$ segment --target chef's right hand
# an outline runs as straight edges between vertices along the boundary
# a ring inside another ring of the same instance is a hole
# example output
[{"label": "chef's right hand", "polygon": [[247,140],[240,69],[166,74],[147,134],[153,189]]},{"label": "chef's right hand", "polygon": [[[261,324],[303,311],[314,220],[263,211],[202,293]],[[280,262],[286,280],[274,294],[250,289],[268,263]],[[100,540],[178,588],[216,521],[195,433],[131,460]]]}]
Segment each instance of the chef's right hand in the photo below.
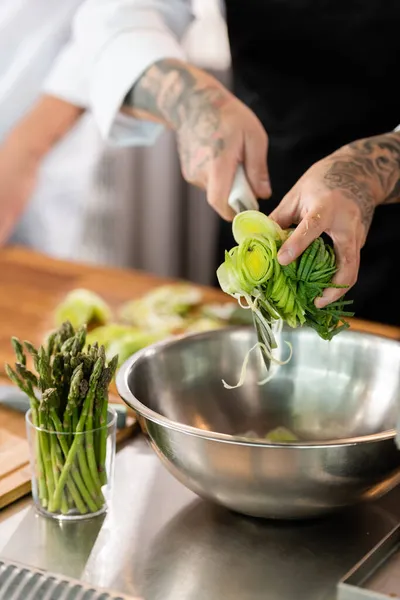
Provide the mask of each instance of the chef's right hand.
[{"label": "chef's right hand", "polygon": [[0,147],[0,246],[4,245],[12,233],[21,215],[25,208],[34,189],[40,162],[36,156],[29,151],[23,140],[11,135]]},{"label": "chef's right hand", "polygon": [[243,164],[249,183],[256,197],[267,198],[272,194],[267,168],[267,150],[268,140],[266,132],[255,114],[241,102],[223,89],[203,90],[201,95],[189,100],[190,109],[185,120],[177,131],[178,146],[183,176],[188,181],[206,190],[208,203],[226,220],[231,221],[235,214],[228,204],[228,199],[238,165]]},{"label": "chef's right hand", "polygon": [[164,59],[152,65],[135,84],[122,109],[126,113],[140,119],[160,121],[176,131],[182,172],[186,180],[206,190],[209,204],[226,220],[232,220],[235,214],[228,205],[228,199],[238,165],[243,164],[249,182],[255,195],[259,198],[267,198],[272,194],[267,169],[267,152],[268,138],[263,126],[254,113],[219,83],[216,79],[200,69],[174,59]]}]

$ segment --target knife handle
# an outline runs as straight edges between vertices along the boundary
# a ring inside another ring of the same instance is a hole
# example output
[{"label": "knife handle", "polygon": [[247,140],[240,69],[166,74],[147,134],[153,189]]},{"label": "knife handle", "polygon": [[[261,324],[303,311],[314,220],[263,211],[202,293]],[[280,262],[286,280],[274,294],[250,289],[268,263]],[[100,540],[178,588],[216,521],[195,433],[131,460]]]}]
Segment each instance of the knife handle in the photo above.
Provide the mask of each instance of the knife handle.
[{"label": "knife handle", "polygon": [[237,213],[241,212],[244,210],[259,210],[259,205],[255,196],[247,179],[243,166],[239,165],[237,169],[228,200],[228,205]]}]

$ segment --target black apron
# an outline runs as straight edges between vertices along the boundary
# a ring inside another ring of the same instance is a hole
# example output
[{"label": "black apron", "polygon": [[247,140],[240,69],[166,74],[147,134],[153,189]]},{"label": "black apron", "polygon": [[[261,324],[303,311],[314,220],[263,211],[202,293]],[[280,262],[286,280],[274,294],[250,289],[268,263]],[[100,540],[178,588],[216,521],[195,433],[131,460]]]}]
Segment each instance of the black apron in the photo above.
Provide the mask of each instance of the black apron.
[{"label": "black apron", "polygon": [[[254,111],[263,124],[269,136],[268,166],[274,195],[269,201],[261,201],[260,208],[268,214],[311,165],[348,142],[391,131],[400,123],[400,99],[395,91],[400,70],[400,0],[278,0],[226,0],[226,14],[231,51],[235,94]],[[394,287],[400,268],[400,204],[379,207],[376,211],[366,244],[362,251],[358,284],[346,295],[353,300],[356,317],[400,326],[399,302]],[[230,224],[221,220],[218,248],[218,265],[223,261],[224,250],[234,246]]]}]

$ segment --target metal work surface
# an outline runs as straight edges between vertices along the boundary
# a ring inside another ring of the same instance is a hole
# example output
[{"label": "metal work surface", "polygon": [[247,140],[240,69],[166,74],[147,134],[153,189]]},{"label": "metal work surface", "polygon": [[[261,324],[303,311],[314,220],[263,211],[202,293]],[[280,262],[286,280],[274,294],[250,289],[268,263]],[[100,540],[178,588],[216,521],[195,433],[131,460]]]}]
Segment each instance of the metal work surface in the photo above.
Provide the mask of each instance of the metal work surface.
[{"label": "metal work surface", "polygon": [[376,504],[356,508],[339,515],[321,520],[292,523],[278,523],[243,517],[201,500],[175,480],[165,469],[143,439],[137,437],[117,453],[115,491],[112,506],[107,516],[77,523],[60,523],[36,515],[29,498],[0,513],[0,556],[76,579],[81,579],[93,585],[149,600],[288,600],[334,600],[338,581],[397,524],[400,513],[400,490],[396,490]]}]

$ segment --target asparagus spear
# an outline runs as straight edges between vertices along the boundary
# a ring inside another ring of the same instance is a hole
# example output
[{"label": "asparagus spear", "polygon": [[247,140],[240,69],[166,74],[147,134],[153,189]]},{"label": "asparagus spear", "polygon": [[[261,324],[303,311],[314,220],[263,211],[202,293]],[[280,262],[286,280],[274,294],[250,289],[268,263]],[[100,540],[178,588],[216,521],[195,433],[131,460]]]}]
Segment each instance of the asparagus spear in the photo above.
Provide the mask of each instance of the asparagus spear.
[{"label": "asparagus spear", "polygon": [[[49,336],[46,346],[37,349],[29,342],[21,343],[16,337],[11,340],[17,359],[15,371],[7,364],[6,371],[11,380],[23,390],[30,398],[33,425],[38,428],[36,455],[38,468],[39,498],[42,506],[53,512],[66,512],[74,507],[83,515],[88,509],[94,513],[103,505],[104,499],[100,487],[105,481],[105,467],[107,432],[106,425],[108,402],[108,387],[117,366],[117,357],[106,366],[105,349],[96,343],[85,350],[86,327],[75,331],[69,322],[65,322],[60,328]],[[26,366],[25,349],[32,357],[37,374],[31,372]],[[37,387],[41,393],[40,403],[34,392]],[[100,428],[94,440],[93,427]]]},{"label": "asparagus spear", "polygon": [[16,355],[17,359],[18,362],[25,366],[26,364],[26,356],[24,352],[23,347],[20,341],[17,337],[13,336],[11,340],[14,351]]},{"label": "asparagus spear", "polygon": [[[63,464],[62,457],[60,454],[58,442],[56,436],[50,432],[54,431],[50,418],[48,421],[49,435],[48,433],[49,439],[51,461],[55,486],[57,484]],[[42,400],[48,407],[51,402],[53,393],[57,391],[50,388],[43,393]],[[69,509],[65,491],[62,495],[60,508],[62,513],[67,514]],[[53,510],[57,510],[57,507],[52,506]]]},{"label": "asparagus spear", "polygon": [[49,335],[47,342],[47,346],[46,351],[49,358],[51,357],[54,351],[56,343],[57,332],[54,332]]},{"label": "asparagus spear", "polygon": [[24,345],[25,347],[32,357],[34,364],[34,366],[37,372],[39,371],[39,358],[38,353],[36,349],[30,342],[26,341],[24,341]]},{"label": "asparagus spear", "polygon": [[95,483],[96,487],[101,488],[101,483],[99,475],[94,446],[94,436],[93,432],[94,426],[94,404],[97,390],[104,366],[105,359],[104,346],[102,351],[98,352],[99,356],[95,364],[89,383],[89,390],[87,396],[89,399],[89,403],[87,415],[85,423],[85,430],[86,454],[91,474]]},{"label": "asparagus spear", "polygon": [[48,403],[46,396],[42,394],[42,395],[39,407],[39,427],[45,431],[40,432],[40,440],[45,476],[49,497],[48,508],[50,512],[56,512],[59,508],[61,500],[61,495],[57,504],[55,504],[53,498],[55,487],[54,477],[51,453],[50,441],[46,432],[49,431],[49,426]]},{"label": "asparagus spear", "polygon": [[85,326],[81,326],[78,330],[75,336],[73,346],[72,344],[71,354],[74,356],[78,355],[83,349],[85,345],[86,339],[87,330]]},{"label": "asparagus spear", "polygon": [[100,431],[98,433],[99,438],[98,461],[98,468],[100,476],[100,480],[103,486],[107,481],[106,464],[107,440],[107,427],[108,395],[108,388],[115,374],[118,364],[118,355],[111,359],[106,369],[104,370],[99,393],[101,406],[99,412],[100,413],[99,422]]},{"label": "asparagus spear", "polygon": [[[32,420],[33,427],[39,427],[39,416],[38,412],[39,406],[39,402],[34,393],[32,385],[20,378],[15,371],[11,368],[9,364],[5,364],[6,373],[10,380],[24,392],[28,397],[30,401]],[[36,450],[36,465],[38,472],[38,477],[39,497],[44,508],[46,508],[48,501],[48,491],[45,476],[41,444],[41,438],[42,434],[38,432],[35,440]]]},{"label": "asparagus spear", "polygon": [[83,379],[83,367],[80,363],[75,369],[72,374],[70,386],[68,394],[67,402],[64,413],[64,419],[63,423],[64,431],[72,433],[73,431],[73,421],[72,417],[74,413],[78,408],[80,391],[80,385]]},{"label": "asparagus spear", "polygon": [[[68,478],[66,486],[78,511],[82,514],[88,513],[84,502],[88,504],[90,511],[95,512],[99,508],[91,499],[85,485],[79,472],[76,467],[72,469],[72,478]],[[55,409],[50,407],[50,412],[53,429],[56,433],[56,435],[51,434],[51,438],[56,440],[57,444],[55,450],[58,463],[60,467],[59,471],[61,472],[64,466],[64,457],[67,458],[69,449],[68,445],[63,427]],[[57,395],[57,389],[47,389],[44,394],[49,401]],[[56,486],[60,478],[57,477]],[[62,450],[60,450],[60,445]]]},{"label": "asparagus spear", "polygon": [[[70,471],[72,468],[77,454],[80,461],[81,472],[88,489],[93,497],[97,496],[100,489],[100,483],[98,487],[93,484],[90,471],[82,472],[82,466],[85,466],[85,462],[81,458],[85,456],[83,451],[83,439],[84,435],[75,435],[73,442],[69,450],[61,475],[54,493],[54,503],[59,502],[62,492]],[[97,360],[90,379],[88,392],[85,399],[79,420],[76,429],[76,434],[84,434],[86,426],[86,422],[93,400],[98,380],[101,374],[103,363],[101,358]],[[98,475],[96,470],[97,480]]]}]

